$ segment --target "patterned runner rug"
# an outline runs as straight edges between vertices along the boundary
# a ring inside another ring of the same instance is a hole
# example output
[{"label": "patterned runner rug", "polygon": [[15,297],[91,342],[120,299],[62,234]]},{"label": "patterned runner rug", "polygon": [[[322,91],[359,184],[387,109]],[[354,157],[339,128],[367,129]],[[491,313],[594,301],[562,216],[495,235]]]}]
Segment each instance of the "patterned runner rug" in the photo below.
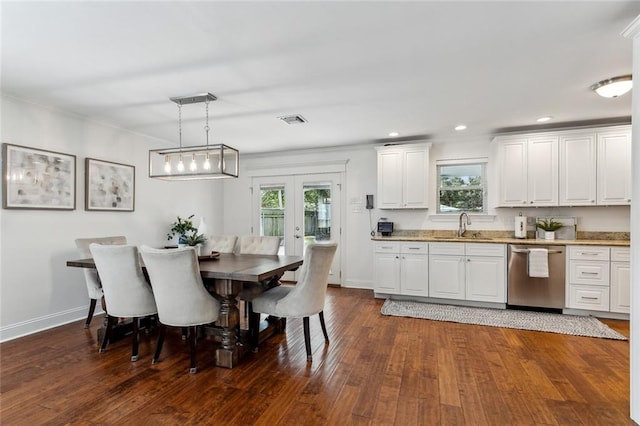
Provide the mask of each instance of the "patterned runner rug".
[{"label": "patterned runner rug", "polygon": [[381,313],[386,315],[426,319],[488,326],[540,331],[582,336],[622,340],[628,340],[625,336],[610,328],[594,317],[568,315],[540,312],[505,309],[495,309],[455,306],[406,301],[399,301],[387,299],[382,306]]}]

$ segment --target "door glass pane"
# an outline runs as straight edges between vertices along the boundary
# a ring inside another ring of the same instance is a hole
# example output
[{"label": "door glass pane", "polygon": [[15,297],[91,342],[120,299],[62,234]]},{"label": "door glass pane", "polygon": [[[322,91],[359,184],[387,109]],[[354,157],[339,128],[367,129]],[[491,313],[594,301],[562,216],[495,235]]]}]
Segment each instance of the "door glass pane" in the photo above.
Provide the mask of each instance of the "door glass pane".
[{"label": "door glass pane", "polygon": [[311,243],[331,239],[331,225],[332,221],[331,214],[331,183],[315,183],[313,184],[304,184],[303,188],[304,198],[304,248]]},{"label": "door glass pane", "polygon": [[279,254],[284,254],[284,241],[285,219],[285,191],[284,184],[280,186],[261,186],[260,227],[259,231],[261,236],[281,236],[281,241]]}]

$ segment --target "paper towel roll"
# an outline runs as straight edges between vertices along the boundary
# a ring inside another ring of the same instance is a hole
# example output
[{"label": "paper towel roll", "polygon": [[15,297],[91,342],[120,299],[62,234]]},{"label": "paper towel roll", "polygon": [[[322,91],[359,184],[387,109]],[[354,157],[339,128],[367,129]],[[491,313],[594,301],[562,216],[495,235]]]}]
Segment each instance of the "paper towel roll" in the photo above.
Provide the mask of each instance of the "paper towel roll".
[{"label": "paper towel roll", "polygon": [[515,219],[515,238],[527,238],[527,217],[523,216],[516,216]]}]

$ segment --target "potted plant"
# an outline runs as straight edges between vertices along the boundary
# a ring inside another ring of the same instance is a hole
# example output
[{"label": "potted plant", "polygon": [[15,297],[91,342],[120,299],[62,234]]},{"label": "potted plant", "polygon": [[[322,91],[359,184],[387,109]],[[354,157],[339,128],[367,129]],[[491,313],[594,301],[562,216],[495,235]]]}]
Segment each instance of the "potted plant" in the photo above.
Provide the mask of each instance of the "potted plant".
[{"label": "potted plant", "polygon": [[172,223],[169,233],[167,235],[167,240],[172,240],[177,234],[178,238],[178,245],[185,245],[189,244],[185,241],[189,232],[197,233],[197,228],[193,224],[191,220],[194,216],[193,214],[186,219],[183,219],[178,216],[176,221]]},{"label": "potted plant", "polygon": [[537,228],[539,228],[545,231],[544,238],[546,240],[555,240],[555,231],[561,228],[563,225],[561,222],[555,221],[551,218],[548,219],[543,219],[539,220],[536,224]]}]

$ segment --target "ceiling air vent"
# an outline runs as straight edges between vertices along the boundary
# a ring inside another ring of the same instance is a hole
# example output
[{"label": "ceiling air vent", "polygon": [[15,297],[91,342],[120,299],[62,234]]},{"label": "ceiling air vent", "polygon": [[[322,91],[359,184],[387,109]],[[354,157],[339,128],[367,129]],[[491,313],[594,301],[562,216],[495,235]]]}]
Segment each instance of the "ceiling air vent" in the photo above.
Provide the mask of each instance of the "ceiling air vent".
[{"label": "ceiling air vent", "polygon": [[288,116],[285,116],[277,117],[281,120],[288,124],[297,124],[306,123],[307,121],[305,118],[300,115],[292,115]]}]

